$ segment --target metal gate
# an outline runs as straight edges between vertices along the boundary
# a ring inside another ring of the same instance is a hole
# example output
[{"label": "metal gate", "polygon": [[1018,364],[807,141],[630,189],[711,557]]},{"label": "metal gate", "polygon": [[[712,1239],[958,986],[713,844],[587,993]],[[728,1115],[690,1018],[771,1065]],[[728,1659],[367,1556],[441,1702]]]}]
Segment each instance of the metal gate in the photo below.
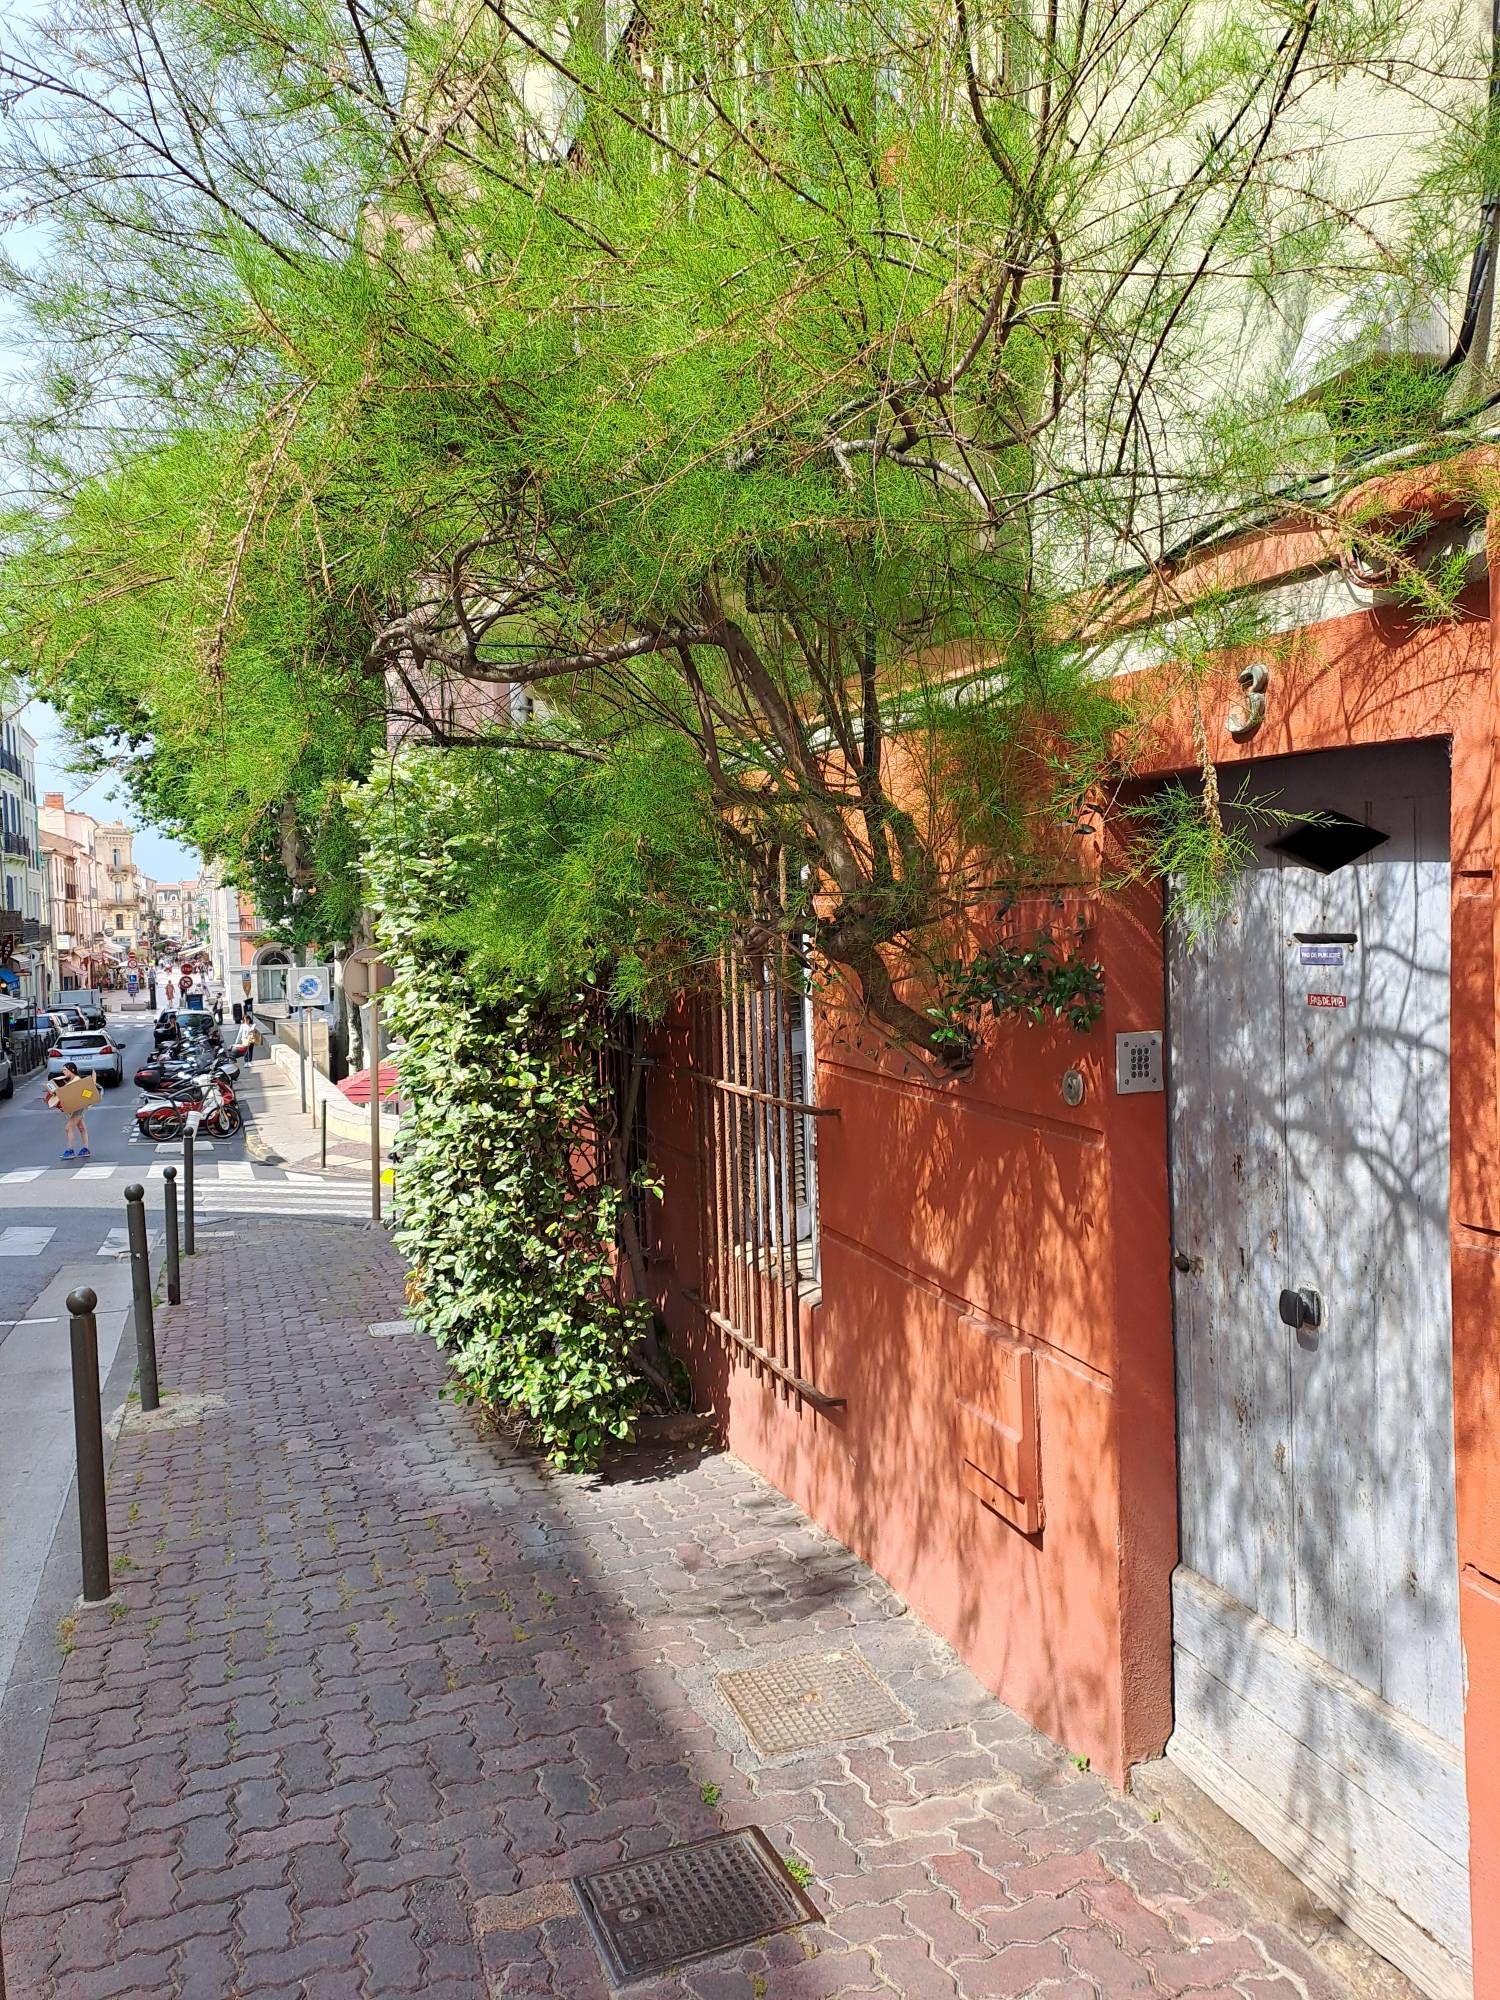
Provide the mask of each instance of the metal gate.
[{"label": "metal gate", "polygon": [[1205,943],[1169,938],[1170,1102],[1182,1565],[1174,1581],[1175,1730],[1168,1754],[1429,1993],[1466,1990],[1469,1934],[1454,1492],[1448,1222],[1449,867],[1447,746],[1433,744],[1270,761],[1251,767],[1242,790],[1298,820],[1232,812],[1257,846],[1226,919]]},{"label": "metal gate", "polygon": [[696,1013],[693,1073],[697,1089],[701,1290],[697,1297],[709,1321],[789,1392],[822,1409],[841,1407],[844,1400],[811,1380],[803,1352],[802,1304],[819,1282],[815,1125],[833,1111],[812,1101],[811,1003],[804,964],[789,949],[776,959],[728,951],[720,964],[719,1005],[702,1004]]}]

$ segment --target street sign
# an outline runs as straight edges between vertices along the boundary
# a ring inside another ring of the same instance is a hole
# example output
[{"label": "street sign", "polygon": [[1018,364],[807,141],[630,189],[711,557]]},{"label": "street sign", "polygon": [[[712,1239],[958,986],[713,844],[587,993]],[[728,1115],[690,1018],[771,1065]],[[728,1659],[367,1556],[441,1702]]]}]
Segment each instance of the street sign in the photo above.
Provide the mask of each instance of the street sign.
[{"label": "street sign", "polygon": [[296,967],[289,970],[287,982],[287,1006],[302,1009],[329,1005],[331,984],[330,969],[327,965]]},{"label": "street sign", "polygon": [[370,950],[361,950],[344,959],[341,971],[342,983],[347,1000],[353,1005],[365,1004],[373,994],[384,990],[392,984],[394,974],[391,967]]}]

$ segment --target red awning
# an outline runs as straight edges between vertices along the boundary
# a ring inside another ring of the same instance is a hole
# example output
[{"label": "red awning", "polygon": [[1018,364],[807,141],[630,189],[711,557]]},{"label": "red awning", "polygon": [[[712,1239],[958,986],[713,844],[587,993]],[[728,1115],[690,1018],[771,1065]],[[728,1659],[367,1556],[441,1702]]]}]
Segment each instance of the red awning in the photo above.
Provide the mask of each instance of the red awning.
[{"label": "red awning", "polygon": [[[367,1068],[352,1073],[340,1082],[338,1089],[354,1103],[367,1104],[370,1098],[370,1076]],[[379,1068],[380,1094],[383,1101],[396,1095],[398,1087],[397,1067],[393,1062],[383,1061]]]}]

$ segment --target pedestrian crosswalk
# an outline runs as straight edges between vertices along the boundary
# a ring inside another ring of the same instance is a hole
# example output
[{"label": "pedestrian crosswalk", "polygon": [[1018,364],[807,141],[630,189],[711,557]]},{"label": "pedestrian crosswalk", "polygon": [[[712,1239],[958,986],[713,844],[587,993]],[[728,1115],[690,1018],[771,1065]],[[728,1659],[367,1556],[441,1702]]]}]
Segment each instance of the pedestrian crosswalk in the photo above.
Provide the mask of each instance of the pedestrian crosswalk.
[{"label": "pedestrian crosswalk", "polygon": [[52,1227],[38,1227],[10,1226],[0,1229],[0,1258],[33,1257],[42,1254],[57,1231]]},{"label": "pedestrian crosswalk", "polygon": [[[96,1256],[117,1259],[127,1258],[130,1253],[127,1226],[120,1225],[109,1230],[105,1238],[96,1251]],[[148,1249],[153,1252],[164,1242],[164,1232],[158,1229],[148,1231]]]},{"label": "pedestrian crosswalk", "polygon": [[366,1220],[370,1212],[369,1189],[358,1181],[344,1179],[323,1181],[315,1186],[289,1184],[284,1181],[227,1182],[204,1178],[197,1181],[196,1204],[200,1213],[216,1216],[230,1215],[251,1216],[264,1214],[311,1218]]},{"label": "pedestrian crosswalk", "polygon": [[[195,1159],[195,1216],[200,1222],[262,1218],[363,1222],[370,1217],[370,1194],[363,1178],[303,1172],[250,1161]],[[108,1204],[111,1183],[121,1192],[131,1183],[145,1184],[155,1224],[166,1174],[175,1165],[180,1194],[184,1177],[180,1151],[174,1147],[166,1157],[117,1163],[96,1162],[43,1168],[15,1169],[0,1173],[0,1258],[35,1258],[44,1255],[57,1232],[55,1227],[3,1223],[7,1189],[27,1190],[9,1197],[14,1204],[33,1214],[52,1205],[77,1213],[80,1207]],[[99,1257],[117,1257],[126,1253],[124,1225],[110,1225],[97,1249]],[[75,1231],[67,1254],[77,1254]],[[80,1184],[76,1196],[68,1193],[73,1184]]]},{"label": "pedestrian crosswalk", "polygon": [[[27,1167],[0,1172],[0,1187],[33,1183],[46,1175],[64,1171],[76,1178],[103,1179],[119,1176],[125,1179],[138,1178],[143,1170],[140,1161],[133,1159],[125,1165],[94,1162],[82,1164],[63,1163],[57,1167]],[[182,1144],[177,1141],[142,1148],[142,1157],[149,1153],[161,1164],[182,1164]],[[200,1138],[195,1143],[195,1159],[201,1172],[209,1169],[203,1155],[212,1151],[212,1141]],[[227,1161],[221,1165],[234,1169],[248,1168],[251,1163]]]}]

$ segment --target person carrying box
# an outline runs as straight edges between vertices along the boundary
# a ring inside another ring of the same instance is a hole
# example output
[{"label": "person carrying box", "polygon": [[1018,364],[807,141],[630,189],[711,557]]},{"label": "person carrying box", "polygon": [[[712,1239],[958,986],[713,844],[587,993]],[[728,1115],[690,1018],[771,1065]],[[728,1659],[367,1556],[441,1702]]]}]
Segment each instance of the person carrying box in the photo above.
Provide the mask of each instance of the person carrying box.
[{"label": "person carrying box", "polygon": [[46,1103],[64,1116],[65,1160],[76,1157],[85,1159],[90,1156],[84,1110],[98,1098],[98,1087],[92,1078],[85,1079],[74,1062],[64,1063],[58,1078],[49,1081],[45,1094]]}]

